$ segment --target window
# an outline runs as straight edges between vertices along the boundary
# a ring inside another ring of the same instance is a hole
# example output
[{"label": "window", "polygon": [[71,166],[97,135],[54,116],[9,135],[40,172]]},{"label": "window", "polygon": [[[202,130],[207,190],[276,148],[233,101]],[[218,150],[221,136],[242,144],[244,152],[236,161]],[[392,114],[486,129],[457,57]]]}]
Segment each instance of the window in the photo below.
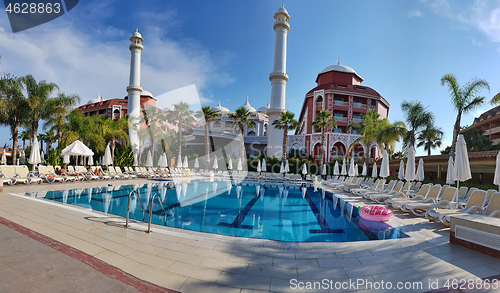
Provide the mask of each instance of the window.
[{"label": "window", "polygon": [[343,133],[341,128],[335,128],[334,131],[334,133]]},{"label": "window", "polygon": [[254,136],[257,134],[253,131],[251,131],[247,133],[247,136]]},{"label": "window", "polygon": [[113,112],[113,118],[120,118],[120,110],[117,108],[115,108]]},{"label": "window", "polygon": [[343,114],[341,113],[334,113],[334,117],[337,118],[343,118]]},{"label": "window", "polygon": [[356,129],[352,129],[352,134],[357,134],[357,130]]},{"label": "window", "polygon": [[220,128],[221,126],[221,122],[220,121],[216,121],[213,123],[213,127],[216,128]]}]

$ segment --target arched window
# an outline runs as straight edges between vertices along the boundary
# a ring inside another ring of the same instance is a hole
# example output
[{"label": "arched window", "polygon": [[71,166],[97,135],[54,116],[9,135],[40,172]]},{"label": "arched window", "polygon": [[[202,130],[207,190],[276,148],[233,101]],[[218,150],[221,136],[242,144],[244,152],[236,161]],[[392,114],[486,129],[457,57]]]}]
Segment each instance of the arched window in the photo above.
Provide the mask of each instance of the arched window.
[{"label": "arched window", "polygon": [[120,110],[116,108],[115,108],[113,112],[113,117],[120,118]]},{"label": "arched window", "polygon": [[316,100],[316,111],[317,113],[323,109],[323,100],[322,96],[318,96],[318,98]]},{"label": "arched window", "polygon": [[257,134],[253,131],[251,131],[247,133],[247,136],[254,136]]},{"label": "arched window", "polygon": [[220,121],[216,121],[213,123],[213,127],[216,128],[221,128],[221,122]]}]

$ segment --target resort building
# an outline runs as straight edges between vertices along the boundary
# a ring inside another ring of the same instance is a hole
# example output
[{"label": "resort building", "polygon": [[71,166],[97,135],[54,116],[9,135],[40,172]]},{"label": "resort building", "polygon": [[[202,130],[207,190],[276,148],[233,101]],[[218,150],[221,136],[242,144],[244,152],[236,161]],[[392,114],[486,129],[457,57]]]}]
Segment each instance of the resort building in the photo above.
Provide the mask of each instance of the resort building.
[{"label": "resort building", "polygon": [[[233,120],[230,116],[236,112],[231,111],[227,108],[222,106],[219,100],[219,104],[211,109],[219,114],[219,117],[212,119],[208,121],[210,136],[212,140],[212,151],[216,151],[222,148],[226,148],[225,152],[238,157],[239,151],[239,145],[240,137],[239,130],[233,124]],[[256,109],[250,105],[248,95],[244,104],[238,108],[245,108],[250,114],[249,118],[254,128],[245,126],[244,135],[245,146],[248,158],[258,156],[265,151],[267,144],[268,119],[267,111],[270,107],[269,103],[265,106]],[[191,146],[198,146],[201,155],[204,149],[205,121],[206,120],[202,119],[197,122],[196,126],[193,130],[194,140],[187,143]]]},{"label": "resort building", "polygon": [[[321,129],[313,129],[312,123],[316,114],[323,110],[330,112],[337,124],[337,129],[328,129],[326,140],[327,151],[325,154],[326,162],[338,156],[345,156],[347,150],[353,141],[360,137],[355,131],[347,127],[350,123],[361,122],[361,115],[372,109],[380,115],[380,119],[387,118],[389,111],[389,103],[376,91],[370,87],[362,86],[363,78],[352,68],[341,64],[339,59],[338,64],[327,67],[318,74],[316,80],[317,86],[306,94],[298,120],[300,125],[297,129],[294,136],[290,137],[289,144],[290,148],[302,149],[306,154],[314,156],[317,161],[320,157]],[[371,157],[375,159],[379,156],[376,145],[365,146],[361,143],[355,146],[349,155],[356,157],[363,156],[368,149],[372,152]]]},{"label": "resort building", "polygon": [[[128,112],[128,95],[122,99],[115,98],[106,100],[98,93],[97,97],[88,101],[88,103],[79,107],[83,112],[86,116],[97,115],[101,116],[105,116],[111,119],[117,120],[126,116]],[[155,106],[156,102],[156,98],[148,91],[143,90],[140,95],[140,99],[141,111],[151,106]]]},{"label": "resort building", "polygon": [[489,138],[492,142],[492,144],[496,144],[500,143],[500,105],[485,112],[478,117],[474,119],[473,124],[465,128],[460,131],[462,133],[472,129],[477,129],[484,130],[484,135]]}]

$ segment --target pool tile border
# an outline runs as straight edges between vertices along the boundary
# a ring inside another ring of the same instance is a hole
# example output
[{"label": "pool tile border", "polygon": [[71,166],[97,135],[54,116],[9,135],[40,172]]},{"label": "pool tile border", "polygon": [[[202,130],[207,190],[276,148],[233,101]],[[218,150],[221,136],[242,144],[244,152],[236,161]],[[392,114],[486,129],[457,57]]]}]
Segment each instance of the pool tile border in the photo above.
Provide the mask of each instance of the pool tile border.
[{"label": "pool tile border", "polygon": [[31,238],[49,247],[75,259],[87,265],[109,277],[132,287],[133,287],[141,292],[148,293],[148,292],[155,293],[180,293],[180,292],[158,286],[147,281],[140,279],[113,266],[86,253],[48,237],[11,221],[0,216],[0,224],[1,224],[13,230]]}]

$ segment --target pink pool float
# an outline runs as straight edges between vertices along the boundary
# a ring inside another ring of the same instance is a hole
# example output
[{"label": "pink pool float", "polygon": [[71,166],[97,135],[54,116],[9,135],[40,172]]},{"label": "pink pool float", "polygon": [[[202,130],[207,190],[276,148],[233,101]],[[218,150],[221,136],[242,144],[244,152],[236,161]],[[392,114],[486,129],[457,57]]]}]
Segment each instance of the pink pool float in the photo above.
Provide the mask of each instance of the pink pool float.
[{"label": "pink pool float", "polygon": [[359,213],[362,218],[367,220],[374,221],[387,221],[393,216],[393,212],[389,209],[386,208],[382,206],[378,206],[368,205],[369,206],[364,206],[359,209]]}]

